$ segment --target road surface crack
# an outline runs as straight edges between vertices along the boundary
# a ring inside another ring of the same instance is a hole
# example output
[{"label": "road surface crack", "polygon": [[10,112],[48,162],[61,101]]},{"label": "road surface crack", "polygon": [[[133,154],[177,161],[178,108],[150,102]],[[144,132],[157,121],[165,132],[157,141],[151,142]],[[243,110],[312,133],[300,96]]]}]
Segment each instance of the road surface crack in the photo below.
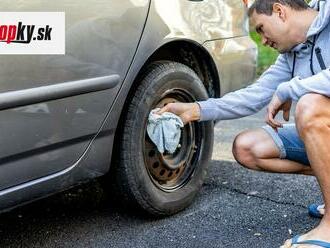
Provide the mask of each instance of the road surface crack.
[{"label": "road surface crack", "polygon": [[249,192],[245,192],[239,189],[233,188],[226,186],[221,185],[221,188],[228,190],[228,191],[242,195],[244,195],[252,198],[256,198],[268,201],[274,203],[284,205],[297,207],[306,209],[306,206],[305,206],[301,204],[297,204],[292,202],[280,201],[269,198],[271,197],[262,196],[264,195],[250,194]]}]

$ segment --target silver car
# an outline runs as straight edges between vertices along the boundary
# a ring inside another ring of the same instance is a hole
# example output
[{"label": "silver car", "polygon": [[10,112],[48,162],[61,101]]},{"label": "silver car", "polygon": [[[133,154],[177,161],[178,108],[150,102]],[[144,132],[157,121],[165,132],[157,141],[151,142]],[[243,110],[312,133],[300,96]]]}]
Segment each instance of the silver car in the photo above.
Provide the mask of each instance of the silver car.
[{"label": "silver car", "polygon": [[204,180],[213,145],[213,122],[192,122],[182,128],[180,146],[173,154],[159,153],[146,132],[148,114],[153,109],[171,102],[188,102],[221,96],[226,93],[243,87],[254,80],[256,65],[256,45],[249,39],[245,0],[94,0],[74,1],[60,0],[56,1],[36,0],[1,0],[1,11],[29,12],[65,12],[66,24],[66,55],[0,55],[0,139],[1,143],[0,162],[0,207],[2,211],[63,190],[93,178],[101,178],[103,185],[114,193],[127,206],[138,206],[153,215],[171,215],[187,207],[194,199]]}]

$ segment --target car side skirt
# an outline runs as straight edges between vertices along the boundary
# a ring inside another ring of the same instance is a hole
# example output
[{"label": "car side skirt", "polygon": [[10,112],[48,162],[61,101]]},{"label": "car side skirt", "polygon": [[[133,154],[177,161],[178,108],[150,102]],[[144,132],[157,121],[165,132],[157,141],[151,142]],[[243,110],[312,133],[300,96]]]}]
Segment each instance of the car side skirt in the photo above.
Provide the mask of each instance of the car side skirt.
[{"label": "car side skirt", "polygon": [[0,93],[0,111],[12,108],[54,100],[85,94],[93,92],[101,91],[113,88],[119,84],[120,80],[119,75],[112,75],[108,76],[100,77],[90,79],[80,80],[69,82],[60,83],[52,85],[38,87],[21,90]]}]

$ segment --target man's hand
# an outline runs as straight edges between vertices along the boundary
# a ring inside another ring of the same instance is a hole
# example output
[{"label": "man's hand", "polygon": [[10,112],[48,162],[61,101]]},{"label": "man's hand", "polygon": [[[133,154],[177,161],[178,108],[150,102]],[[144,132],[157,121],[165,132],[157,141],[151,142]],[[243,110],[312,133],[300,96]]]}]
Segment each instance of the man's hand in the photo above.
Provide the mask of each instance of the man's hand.
[{"label": "man's hand", "polygon": [[185,103],[178,102],[174,103],[169,103],[162,108],[158,111],[155,113],[160,115],[161,114],[165,112],[170,112],[175,114],[179,116],[184,124],[184,125],[192,121],[199,120],[200,118],[200,108],[198,104],[199,103]]},{"label": "man's hand", "polygon": [[283,117],[285,121],[289,121],[289,118],[292,101],[290,100],[287,101],[283,103],[280,100],[277,96],[275,93],[272,99],[267,108],[267,113],[265,117],[265,122],[268,124],[277,131],[277,128],[282,127],[283,127],[283,124],[276,120],[275,121],[275,117],[280,110],[283,110]]}]

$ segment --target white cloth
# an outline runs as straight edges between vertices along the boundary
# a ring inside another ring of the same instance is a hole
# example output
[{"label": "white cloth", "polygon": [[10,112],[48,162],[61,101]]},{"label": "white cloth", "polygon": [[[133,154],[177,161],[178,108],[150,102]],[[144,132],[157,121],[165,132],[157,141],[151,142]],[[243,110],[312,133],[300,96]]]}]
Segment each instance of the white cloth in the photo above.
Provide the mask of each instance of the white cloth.
[{"label": "white cloth", "polygon": [[165,112],[161,115],[155,114],[160,108],[156,108],[151,111],[148,118],[147,132],[149,136],[152,141],[157,147],[157,148],[160,153],[164,153],[165,150],[172,154],[177,149],[180,139],[181,133],[181,129],[184,125],[180,117],[174,114],[169,112]]}]

